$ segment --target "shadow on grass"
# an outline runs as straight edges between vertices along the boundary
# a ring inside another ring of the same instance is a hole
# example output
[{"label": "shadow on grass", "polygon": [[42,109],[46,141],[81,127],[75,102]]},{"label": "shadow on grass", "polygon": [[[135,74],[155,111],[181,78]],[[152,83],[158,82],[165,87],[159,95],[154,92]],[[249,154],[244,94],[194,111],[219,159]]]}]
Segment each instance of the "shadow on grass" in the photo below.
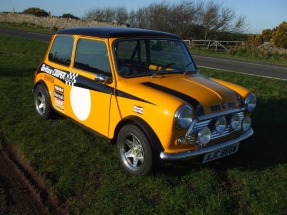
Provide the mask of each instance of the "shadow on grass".
[{"label": "shadow on grass", "polygon": [[211,162],[207,164],[201,164],[203,156],[195,160],[190,160],[170,162],[164,162],[163,165],[156,170],[159,174],[164,174],[174,176],[182,176],[188,174],[192,171],[198,171],[205,168],[212,169],[219,172],[234,168],[239,168],[245,170],[263,170],[267,168],[271,168],[276,166],[279,164],[283,164],[287,163],[287,147],[286,140],[287,136],[285,132],[287,132],[287,127],[285,110],[287,109],[287,100],[280,101],[276,100],[271,100],[264,102],[258,102],[257,107],[252,117],[253,123],[252,127],[254,131],[253,136],[241,142],[239,150],[237,154]]},{"label": "shadow on grass", "polygon": [[0,63],[0,77],[3,78],[14,78],[31,77],[31,83],[33,80],[34,76],[34,72],[35,72],[37,68],[36,67],[22,68],[10,68],[12,67],[4,68]]}]

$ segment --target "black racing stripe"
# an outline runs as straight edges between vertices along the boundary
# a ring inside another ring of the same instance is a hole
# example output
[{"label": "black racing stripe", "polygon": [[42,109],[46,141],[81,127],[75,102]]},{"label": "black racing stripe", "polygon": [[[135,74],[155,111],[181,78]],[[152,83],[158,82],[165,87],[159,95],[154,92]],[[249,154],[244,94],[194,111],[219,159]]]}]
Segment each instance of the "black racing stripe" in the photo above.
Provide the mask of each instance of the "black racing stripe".
[{"label": "black racing stripe", "polygon": [[[37,72],[38,73],[42,73],[50,75],[54,78],[55,78],[67,85],[71,85],[83,88],[90,90],[97,91],[103,93],[110,94],[114,94],[114,88],[108,86],[103,84],[99,84],[95,81],[93,80],[80,75],[79,74],[72,79],[67,77],[71,76],[71,72],[62,70],[57,70],[66,74],[62,77],[61,78],[54,75],[53,75],[56,69],[55,68],[43,63],[39,68]],[[143,99],[130,94],[119,90],[116,90],[116,94],[117,96],[142,102],[143,102],[156,105],[152,103]]]},{"label": "black racing stripe", "polygon": [[173,96],[179,98],[184,101],[188,103],[193,106],[196,110],[196,114],[199,116],[204,115],[204,110],[199,102],[195,99],[187,95],[175,90],[165,87],[164,86],[149,82],[143,82],[145,83],[141,83],[144,85],[160,91],[164,92]]},{"label": "black racing stripe", "polygon": [[125,98],[134,100],[147,103],[154,105],[155,105],[155,104],[140,98],[125,92],[118,90],[116,90],[116,94],[117,96]]},{"label": "black racing stripe", "polygon": [[103,84],[100,84],[96,83],[96,81],[90,79],[83,76],[78,75],[78,77],[76,79],[76,83],[73,85],[75,86],[83,88],[90,90],[97,91],[103,93],[109,94],[113,94],[114,88],[108,86]]}]

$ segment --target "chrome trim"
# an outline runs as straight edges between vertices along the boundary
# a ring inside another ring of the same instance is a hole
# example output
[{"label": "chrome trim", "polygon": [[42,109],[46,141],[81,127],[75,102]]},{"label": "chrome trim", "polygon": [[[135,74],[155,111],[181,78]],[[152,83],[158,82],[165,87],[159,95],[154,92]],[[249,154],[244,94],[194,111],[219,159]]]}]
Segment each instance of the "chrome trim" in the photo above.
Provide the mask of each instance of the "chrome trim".
[{"label": "chrome trim", "polygon": [[161,152],[160,154],[160,158],[164,160],[176,160],[188,158],[192,158],[220,149],[231,145],[241,141],[249,137],[253,134],[253,129],[251,129],[246,132],[240,135],[239,137],[224,141],[224,142],[218,144],[212,145],[205,147],[201,148],[197,150],[188,151],[176,153],[169,153]]},{"label": "chrome trim", "polygon": [[198,117],[198,121],[201,121],[213,118],[222,116],[227,115],[238,112],[245,111],[245,108],[243,107],[239,108],[238,108],[225,111],[217,113],[215,113],[203,116]]},{"label": "chrome trim", "polygon": [[[184,109],[186,109],[186,108],[191,110],[192,112],[192,119],[194,116],[194,112],[193,108],[192,108],[186,104],[184,104],[180,106],[176,111],[174,117],[174,126],[179,129],[184,129],[186,128],[181,128],[178,124],[178,118]],[[193,119],[192,120],[193,122]],[[192,122],[191,123],[192,125]],[[189,126],[190,128],[190,125]]]},{"label": "chrome trim", "polygon": [[[246,97],[244,101],[244,104],[247,111],[251,113],[252,112],[253,112],[256,107],[257,99],[255,94],[253,93],[249,93]],[[253,98],[251,97],[255,98],[255,104],[251,104],[250,105],[250,100]],[[251,105],[251,107],[249,106]]]},{"label": "chrome trim", "polygon": [[[212,118],[207,120],[201,121],[199,121],[196,119],[193,121],[188,131],[185,136],[188,144],[190,145],[195,144],[199,144],[199,142],[197,139],[197,134],[199,130],[206,126],[210,128],[211,130],[211,141],[221,138],[223,138],[228,135],[230,135],[234,133],[239,131],[241,128],[241,124],[244,118],[244,112],[239,112],[235,113],[238,114],[240,118],[240,124],[236,129],[232,129],[230,123],[228,123],[225,130],[221,133],[216,132],[216,131],[213,126],[214,126],[214,123],[211,122],[217,118]],[[231,115],[230,113],[229,116]]]}]

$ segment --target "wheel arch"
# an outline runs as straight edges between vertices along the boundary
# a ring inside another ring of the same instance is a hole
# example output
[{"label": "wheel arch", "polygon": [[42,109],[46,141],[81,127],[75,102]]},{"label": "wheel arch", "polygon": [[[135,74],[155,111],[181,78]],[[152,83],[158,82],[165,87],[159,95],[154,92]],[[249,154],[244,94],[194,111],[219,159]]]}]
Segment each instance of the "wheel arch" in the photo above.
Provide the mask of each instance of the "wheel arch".
[{"label": "wheel arch", "polygon": [[120,121],[116,127],[112,141],[114,143],[116,143],[116,139],[119,132],[122,127],[128,124],[134,124],[136,125],[143,131],[150,141],[152,149],[156,152],[160,152],[163,151],[163,148],[158,137],[154,131],[149,125],[147,122],[140,118],[136,116],[129,116]]},{"label": "wheel arch", "polygon": [[44,87],[46,91],[48,96],[49,96],[50,104],[51,102],[51,106],[54,110],[54,108],[52,104],[51,96],[49,91],[48,88],[47,84],[42,80],[40,80],[34,84],[33,93],[34,93],[37,86],[42,85],[44,86],[42,87]]},{"label": "wheel arch", "polygon": [[50,93],[49,93],[47,85],[43,80],[39,80],[39,81],[35,83],[32,91],[34,92],[35,90],[38,85],[43,85],[45,88],[50,98]]}]

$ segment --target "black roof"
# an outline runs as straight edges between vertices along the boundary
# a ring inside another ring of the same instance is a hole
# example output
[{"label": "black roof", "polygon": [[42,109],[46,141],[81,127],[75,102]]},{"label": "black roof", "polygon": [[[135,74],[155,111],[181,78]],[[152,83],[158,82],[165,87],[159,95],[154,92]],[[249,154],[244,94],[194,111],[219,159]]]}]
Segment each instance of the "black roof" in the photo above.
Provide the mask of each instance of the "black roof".
[{"label": "black roof", "polygon": [[139,37],[143,36],[144,37],[148,36],[155,37],[166,37],[180,39],[180,37],[174,34],[159,31],[143,29],[136,28],[118,27],[81,27],[79,28],[70,28],[57,31],[56,35],[57,34],[79,35],[87,36],[91,36],[107,38],[128,37]]}]

